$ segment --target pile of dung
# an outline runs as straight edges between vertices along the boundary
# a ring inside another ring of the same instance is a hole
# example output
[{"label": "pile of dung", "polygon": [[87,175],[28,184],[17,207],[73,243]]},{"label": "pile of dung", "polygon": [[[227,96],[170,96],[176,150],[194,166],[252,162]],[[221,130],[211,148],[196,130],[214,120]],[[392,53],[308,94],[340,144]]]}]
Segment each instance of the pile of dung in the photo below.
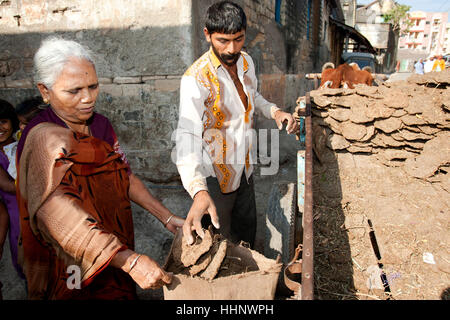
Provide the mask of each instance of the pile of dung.
[{"label": "pile of dung", "polygon": [[[319,89],[310,92],[313,117],[313,148],[320,162],[326,147],[337,152],[345,152],[374,155],[381,163],[387,166],[403,167],[406,172],[414,177],[433,182],[437,181],[442,182],[450,192],[450,179],[447,173],[450,169],[450,68],[440,72],[433,72],[422,75],[414,75],[404,81],[386,82],[378,86],[356,85],[354,89]],[[304,97],[298,99],[297,111],[301,106],[300,102]]]},{"label": "pile of dung", "polygon": [[164,269],[175,274],[181,274],[192,277],[198,277],[210,281],[216,278],[224,277],[258,270],[257,265],[245,263],[241,257],[231,255],[229,250],[230,245],[229,241],[220,234],[215,234],[210,227],[208,230],[204,230],[205,234],[203,239],[197,236],[195,243],[189,246],[180,230],[176,235],[172,244],[171,252],[165,265]]}]

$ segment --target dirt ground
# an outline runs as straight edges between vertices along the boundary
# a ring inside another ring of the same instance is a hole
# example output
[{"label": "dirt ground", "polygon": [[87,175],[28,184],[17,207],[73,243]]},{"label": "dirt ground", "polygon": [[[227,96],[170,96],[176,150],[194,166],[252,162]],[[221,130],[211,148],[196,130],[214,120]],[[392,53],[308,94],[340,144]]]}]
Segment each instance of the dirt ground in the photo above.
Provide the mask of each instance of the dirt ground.
[{"label": "dirt ground", "polygon": [[[384,166],[375,160],[374,156],[346,153],[334,153],[328,150],[324,164],[314,162],[314,191],[315,295],[316,299],[421,300],[449,299],[450,285],[450,216],[450,194],[437,183],[431,183],[411,177],[400,168]],[[371,220],[381,255],[381,261],[377,260],[370,240],[368,219]],[[390,289],[390,295],[384,292],[379,270],[385,273]],[[377,265],[380,261],[382,268]]]}]

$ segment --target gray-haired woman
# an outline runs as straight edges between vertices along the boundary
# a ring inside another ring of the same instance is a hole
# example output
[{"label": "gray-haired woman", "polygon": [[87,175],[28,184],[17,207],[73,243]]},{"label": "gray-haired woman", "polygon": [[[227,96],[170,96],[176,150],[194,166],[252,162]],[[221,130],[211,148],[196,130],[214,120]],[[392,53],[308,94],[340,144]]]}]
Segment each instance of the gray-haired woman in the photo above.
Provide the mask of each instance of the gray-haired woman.
[{"label": "gray-haired woman", "polygon": [[135,282],[144,289],[157,288],[171,282],[171,274],[167,273],[151,258],[134,252],[134,235],[130,201],[136,202],[159,219],[169,231],[174,232],[183,225],[184,220],[174,215],[155,198],[150,193],[141,181],[132,173],[109,120],[94,111],[99,86],[95,68],[90,52],[76,42],[57,38],[51,38],[44,41],[35,56],[36,82],[42,97],[49,107],[38,114],[25,128],[18,146],[18,196],[21,220],[22,252],[22,264],[27,278],[29,298],[36,299],[132,299],[136,297]]}]

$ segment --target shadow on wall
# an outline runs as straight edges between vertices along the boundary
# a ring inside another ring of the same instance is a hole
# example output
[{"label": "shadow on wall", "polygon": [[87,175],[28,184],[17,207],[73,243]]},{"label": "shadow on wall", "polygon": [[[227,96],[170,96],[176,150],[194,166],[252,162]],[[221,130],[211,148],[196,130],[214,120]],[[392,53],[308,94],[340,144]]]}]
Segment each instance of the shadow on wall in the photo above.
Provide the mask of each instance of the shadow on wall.
[{"label": "shadow on wall", "polygon": [[[314,299],[323,300],[340,300],[357,299],[353,276],[352,260],[348,235],[344,227],[345,218],[342,206],[342,192],[337,159],[335,154],[326,147],[322,157],[322,164],[314,155],[313,176],[313,194],[314,204],[313,208],[314,248]],[[301,226],[298,234],[292,230],[294,213],[298,209],[295,205],[297,200],[296,195],[296,180],[294,176],[287,180],[274,179],[268,199],[267,215],[264,227],[265,238],[264,247],[264,254],[273,259],[281,253],[284,266],[291,260],[296,246],[303,241]],[[280,276],[277,292],[278,297],[284,297],[294,295],[284,285],[283,275]],[[292,236],[297,236],[292,247]],[[290,172],[295,176],[295,170]]]}]

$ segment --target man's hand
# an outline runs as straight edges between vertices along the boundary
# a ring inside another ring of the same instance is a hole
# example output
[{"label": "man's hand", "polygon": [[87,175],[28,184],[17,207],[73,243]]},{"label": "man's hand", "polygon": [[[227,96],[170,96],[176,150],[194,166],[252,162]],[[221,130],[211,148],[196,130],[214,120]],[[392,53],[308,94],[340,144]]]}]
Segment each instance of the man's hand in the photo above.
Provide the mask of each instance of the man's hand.
[{"label": "man's hand", "polygon": [[215,228],[220,229],[219,221],[217,213],[216,208],[212,199],[207,191],[202,190],[197,193],[194,197],[194,201],[186,218],[185,222],[183,226],[183,233],[189,245],[194,243],[194,238],[191,231],[195,231],[203,240],[204,232],[201,224],[201,220],[204,214],[209,214],[211,218],[211,221]]},{"label": "man's hand", "polygon": [[298,131],[299,127],[299,126],[292,114],[279,110],[277,111],[276,111],[274,116],[277,126],[279,130],[282,130],[284,121],[285,122],[287,122],[286,131],[290,134],[296,133]]}]

